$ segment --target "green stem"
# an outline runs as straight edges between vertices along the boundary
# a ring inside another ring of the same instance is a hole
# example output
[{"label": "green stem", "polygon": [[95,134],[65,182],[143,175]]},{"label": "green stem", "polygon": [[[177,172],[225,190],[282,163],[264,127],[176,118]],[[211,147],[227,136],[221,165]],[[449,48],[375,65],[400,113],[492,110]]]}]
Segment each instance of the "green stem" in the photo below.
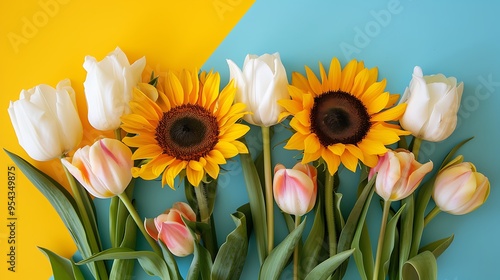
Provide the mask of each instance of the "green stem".
[{"label": "green stem", "polygon": [[437,206],[433,206],[435,207],[425,216],[424,221],[424,227],[436,216],[442,211]]},{"label": "green stem", "polygon": [[422,138],[415,137],[412,149],[412,153],[414,154],[415,160],[419,161],[418,160],[418,159],[420,147],[422,143]]},{"label": "green stem", "polygon": [[381,260],[384,242],[385,233],[387,224],[388,216],[390,209],[390,207],[391,201],[384,201],[383,212],[378,242],[374,270],[373,279],[376,280],[379,278],[380,268],[381,264]]},{"label": "green stem", "polygon": [[334,192],[333,188],[334,182],[334,177],[327,170],[325,173],[325,211],[327,226],[328,237],[329,243],[329,253],[330,257],[335,255],[337,250],[337,235],[335,226],[334,203]]},{"label": "green stem", "polygon": [[274,204],[272,184],[272,173],[271,160],[270,137],[270,131],[269,127],[262,126],[261,128],[263,140],[264,171],[265,183],[265,194],[266,210],[267,218],[266,216],[267,226],[267,250],[268,254],[271,252],[274,246],[274,214],[273,212],[274,208]]},{"label": "green stem", "polygon": [[121,128],[118,128],[114,130],[115,137],[116,139],[121,141],[122,137],[121,136],[121,132],[122,132]]},{"label": "green stem", "polygon": [[218,249],[215,231],[215,226],[209,210],[208,201],[204,190],[205,186],[202,182],[198,187],[193,186],[197,202],[198,209],[200,216],[200,221],[209,225],[209,230],[203,232],[202,236],[201,236],[206,249],[209,251],[213,261],[217,254]]},{"label": "green stem", "polygon": [[[298,242],[294,249],[294,255],[293,262],[294,260],[293,272],[293,276],[294,280],[298,280],[299,278],[299,244]],[[301,216],[295,216],[295,229],[299,227],[301,219]]]},{"label": "green stem", "polygon": [[125,206],[129,212],[135,222],[142,233],[147,242],[148,242],[156,254],[163,258],[163,255],[161,249],[154,239],[153,240],[146,231],[144,227],[144,223],[143,222],[126,193],[124,191],[122,194],[118,195],[118,196]]},{"label": "green stem", "polygon": [[[77,205],[78,211],[85,230],[88,242],[92,253],[95,254],[100,252],[100,246],[96,238],[97,232],[94,232],[93,227],[83,201],[82,192],[80,192],[79,187],[76,182],[74,178],[65,166],[62,164],[65,174],[67,178],[74,198]],[[103,261],[98,261],[100,262],[96,262],[96,268],[98,275],[95,275],[100,279],[108,279],[107,270]]]}]

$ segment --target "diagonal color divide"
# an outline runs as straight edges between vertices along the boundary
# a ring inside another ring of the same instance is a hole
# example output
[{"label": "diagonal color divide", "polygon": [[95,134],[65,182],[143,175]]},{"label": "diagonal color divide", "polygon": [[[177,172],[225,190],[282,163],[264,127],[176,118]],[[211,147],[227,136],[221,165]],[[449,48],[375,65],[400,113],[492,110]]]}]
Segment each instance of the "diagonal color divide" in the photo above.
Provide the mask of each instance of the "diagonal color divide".
[{"label": "diagonal color divide", "polygon": [[[0,96],[0,109],[2,132],[0,146],[28,159],[27,155],[19,146],[7,113],[9,101],[18,99],[20,91],[42,83],[54,86],[62,79],[69,78],[76,92],[82,121],[87,127],[85,98],[83,92],[84,71],[82,67],[85,55],[91,55],[100,60],[119,45],[132,62],[145,55],[149,70],[160,70],[201,67],[225,37],[252,5],[255,0],[202,0],[180,1],[125,1],[29,0],[25,1],[0,1],[0,81],[2,88]],[[50,264],[36,246],[44,247],[68,258],[75,252],[75,248],[65,228],[50,205],[18,170],[16,177],[16,226],[14,232],[2,223],[7,223],[8,214],[6,209],[8,193],[7,187],[0,190],[0,245],[0,279],[47,279],[51,276]],[[33,164],[63,184],[67,186],[58,161],[42,163],[31,160]],[[2,174],[13,164],[2,150],[0,157]],[[7,270],[10,264],[5,261],[13,259],[14,272]],[[16,243],[8,244],[10,236]],[[13,250],[15,257],[7,256]],[[93,136],[82,142],[91,141]]]}]

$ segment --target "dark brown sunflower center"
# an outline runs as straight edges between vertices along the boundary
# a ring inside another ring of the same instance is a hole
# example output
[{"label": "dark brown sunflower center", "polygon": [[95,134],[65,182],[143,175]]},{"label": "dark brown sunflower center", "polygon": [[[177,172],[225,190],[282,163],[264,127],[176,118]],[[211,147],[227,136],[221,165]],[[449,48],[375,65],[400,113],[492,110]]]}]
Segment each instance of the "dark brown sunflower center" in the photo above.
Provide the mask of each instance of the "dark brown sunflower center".
[{"label": "dark brown sunflower center", "polygon": [[155,137],[159,145],[163,149],[164,153],[175,157],[182,160],[198,160],[209,153],[218,142],[219,129],[217,119],[209,111],[198,105],[186,104],[173,108],[164,114],[157,127]]},{"label": "dark brown sunflower center", "polygon": [[360,100],[348,93],[341,91],[329,91],[319,96],[315,97],[314,104],[310,114],[311,126],[311,131],[317,135],[321,144],[327,146],[338,143],[349,144],[355,144],[361,141],[366,135],[371,127],[370,118],[366,108]]}]

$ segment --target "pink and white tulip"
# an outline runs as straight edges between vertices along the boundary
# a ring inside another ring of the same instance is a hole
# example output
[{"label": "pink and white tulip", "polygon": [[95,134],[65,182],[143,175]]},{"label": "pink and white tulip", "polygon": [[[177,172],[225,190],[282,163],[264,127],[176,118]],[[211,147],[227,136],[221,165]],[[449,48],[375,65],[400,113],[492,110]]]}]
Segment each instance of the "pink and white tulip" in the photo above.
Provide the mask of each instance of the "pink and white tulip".
[{"label": "pink and white tulip", "polygon": [[305,165],[301,163],[297,163],[292,169],[286,169],[284,165],[280,164],[276,165],[274,171],[273,192],[276,203],[283,212],[297,216],[302,216],[312,210],[316,202],[317,190],[317,169],[311,165]]},{"label": "pink and white tulip", "polygon": [[487,177],[476,171],[476,167],[471,162],[463,162],[458,164],[452,165],[440,171],[436,179],[434,187],[433,196],[434,201],[441,211],[456,215],[460,215],[468,213],[476,209],[484,203],[488,197],[490,192],[490,183]]},{"label": "pink and white tulip", "polygon": [[81,148],[76,151],[71,162],[66,159],[62,159],[62,162],[68,170],[82,185],[92,195],[99,198],[109,198],[121,194],[126,189],[132,178],[131,168],[133,167],[132,153],[129,147],[128,147],[119,140],[106,138],[97,141],[91,146],[86,146]]},{"label": "pink and white tulip", "polygon": [[194,239],[188,228],[182,219],[183,216],[187,220],[195,222],[196,220],[196,215],[190,206],[183,202],[177,202],[172,207],[153,219],[146,219],[144,223],[145,229],[152,238],[156,240],[162,240],[173,255],[180,257],[188,256],[194,252]]},{"label": "pink and white tulip", "polygon": [[386,201],[398,201],[407,197],[412,194],[422,181],[425,175],[431,171],[433,167],[433,163],[429,162],[422,164],[415,160],[414,154],[406,150],[398,150],[394,151],[389,151],[379,159],[378,163],[375,167],[371,169],[368,178],[370,179],[377,174],[377,177],[375,183],[375,192]]}]

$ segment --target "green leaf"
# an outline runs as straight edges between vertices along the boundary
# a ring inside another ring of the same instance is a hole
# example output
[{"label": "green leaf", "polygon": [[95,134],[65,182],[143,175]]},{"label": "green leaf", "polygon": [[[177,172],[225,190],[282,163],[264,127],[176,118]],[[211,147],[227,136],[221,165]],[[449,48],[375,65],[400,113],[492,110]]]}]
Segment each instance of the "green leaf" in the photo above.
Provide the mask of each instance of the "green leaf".
[{"label": "green leaf", "polygon": [[[109,278],[119,280],[126,279],[132,275],[133,270],[135,262],[134,260],[116,259],[113,263]],[[131,249],[135,248],[136,243],[137,231],[137,227],[131,215],[129,215],[125,223],[124,230],[124,234],[123,239],[120,245],[122,247],[130,248]]]},{"label": "green leaf", "polygon": [[62,279],[73,280],[85,280],[85,279],[80,270],[74,263],[73,261],[60,256],[53,252],[47,249],[40,247],[38,247],[48,258],[51,264],[53,276],[56,280]]},{"label": "green leaf", "polygon": [[323,280],[328,279],[337,268],[347,259],[351,256],[355,249],[352,249],[339,253],[329,258],[318,265],[308,274],[304,280]]},{"label": "green leaf", "polygon": [[163,256],[164,259],[169,270],[170,276],[172,280],[178,280],[183,278],[180,274],[175,257],[174,256],[163,242],[163,241],[159,240],[159,244],[162,250]]},{"label": "green leaf", "polygon": [[396,213],[388,222],[386,228],[383,244],[380,263],[383,265],[380,270],[378,279],[385,279],[389,267],[390,259],[395,244],[396,232],[396,227],[400,216],[406,205],[402,205]]},{"label": "green leaf", "polygon": [[76,264],[84,264],[97,261],[106,260],[122,259],[126,260],[131,259],[136,259],[147,274],[153,276],[158,276],[162,279],[170,279],[169,271],[165,261],[161,258],[155,253],[151,251],[135,251],[131,249],[123,247],[113,248],[105,250],[96,254],[89,258],[82,260]]},{"label": "green leaf", "polygon": [[[23,173],[30,181],[45,197],[50,203],[61,219],[68,230],[78,249],[83,258],[87,258],[91,256],[92,252],[86,235],[86,231],[78,214],[77,207],[74,199],[66,189],[53,179],[17,155],[5,150],[8,155]],[[94,276],[99,275],[96,265],[93,263],[88,265],[90,270]]]},{"label": "green leaf", "polygon": [[250,206],[257,244],[257,250],[261,265],[267,257],[267,233],[266,215],[264,197],[262,190],[262,186],[254,163],[250,154],[240,154],[240,160],[243,173]]},{"label": "green leaf", "polygon": [[444,238],[433,242],[425,246],[420,249],[419,253],[421,253],[425,251],[431,251],[434,255],[436,259],[450,246],[454,238],[454,235],[449,236],[451,237]]},{"label": "green leaf", "polygon": [[201,225],[206,223],[196,223],[188,220],[183,217],[181,218],[187,226],[191,233],[195,241],[194,248],[194,256],[189,269],[187,279],[192,280],[204,279],[206,280],[210,279],[211,275],[212,263],[212,259],[210,254],[208,250],[201,245],[198,239],[196,232],[197,228]]},{"label": "green leaf", "polygon": [[295,247],[302,235],[305,225],[305,218],[300,225],[296,228],[278,245],[273,249],[262,265],[260,270],[259,279],[267,280],[274,279],[278,279],[285,266],[294,250]]},{"label": "green leaf", "polygon": [[402,275],[402,280],[437,280],[437,262],[434,254],[429,251],[425,251],[408,260],[403,266]]},{"label": "green leaf", "polygon": [[412,241],[413,230],[413,226],[415,207],[414,194],[412,194],[406,198],[402,200],[402,204],[406,205],[406,206],[401,215],[400,239],[399,244],[399,273],[401,273],[402,267],[405,262],[409,259]]},{"label": "green leaf", "polygon": [[220,279],[232,279],[236,280],[239,279],[244,265],[248,249],[248,239],[246,225],[246,219],[244,214],[240,212],[237,212],[231,215],[236,226],[236,229],[229,233],[224,244],[220,248],[212,268],[211,275],[213,280]]},{"label": "green leaf", "polygon": [[300,266],[299,270],[303,275],[307,275],[317,265],[320,260],[321,256],[321,252],[323,245],[325,233],[325,226],[321,200],[318,201],[315,207],[315,215],[314,219],[313,224],[306,240],[300,251],[300,260],[299,264]]},{"label": "green leaf", "polygon": [[443,161],[441,166],[440,169],[448,164],[454,156],[459,149],[465,144],[474,138],[473,136],[462,141],[453,147],[447,155]]},{"label": "green leaf", "polygon": [[[368,210],[374,191],[374,184],[376,177],[375,175],[366,185],[361,193],[358,198],[348,217],[344,227],[340,234],[338,245],[338,251],[345,251],[352,248],[351,247],[353,243],[354,237],[357,231],[361,231],[366,218],[366,214]],[[339,272],[340,278],[342,278],[347,268],[347,263],[344,263],[341,267]],[[359,253],[355,252],[354,254],[355,260],[358,256],[357,266],[362,265],[363,261],[360,257]]]},{"label": "green leaf", "polygon": [[353,253],[353,257],[359,272],[361,279],[366,280],[372,278],[374,269],[374,262],[372,253],[372,249],[368,229],[365,222],[363,226],[358,228],[354,236],[351,248],[356,249]]}]

